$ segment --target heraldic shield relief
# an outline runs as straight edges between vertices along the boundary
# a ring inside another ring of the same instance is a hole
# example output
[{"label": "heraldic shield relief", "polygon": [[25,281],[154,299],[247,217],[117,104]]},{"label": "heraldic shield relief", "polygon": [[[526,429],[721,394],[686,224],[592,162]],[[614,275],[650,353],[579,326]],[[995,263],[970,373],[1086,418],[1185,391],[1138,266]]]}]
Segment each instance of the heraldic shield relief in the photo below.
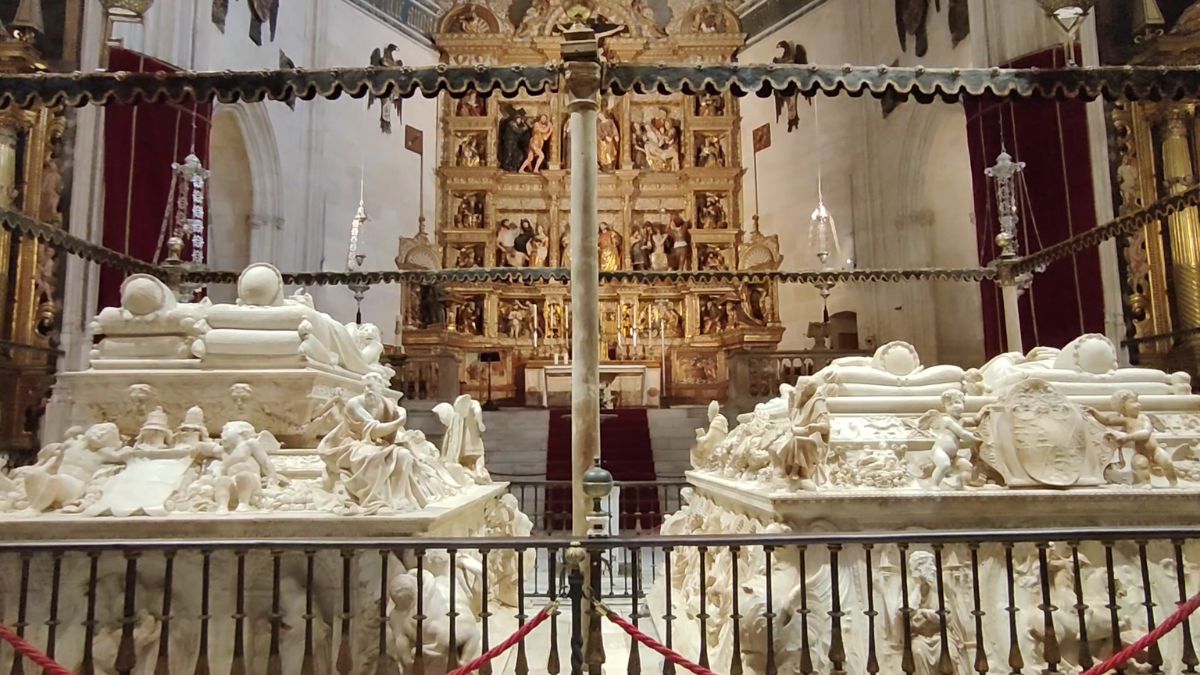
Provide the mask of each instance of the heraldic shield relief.
[{"label": "heraldic shield relief", "polygon": [[1008,487],[1042,487],[1059,488],[1097,486],[1107,483],[1104,470],[1118,459],[1118,451],[1106,427],[1087,415],[1081,406],[1070,401],[1044,380],[1030,379],[1016,385],[996,403],[985,407],[980,416],[979,433],[983,440],[979,457],[1000,475]]}]

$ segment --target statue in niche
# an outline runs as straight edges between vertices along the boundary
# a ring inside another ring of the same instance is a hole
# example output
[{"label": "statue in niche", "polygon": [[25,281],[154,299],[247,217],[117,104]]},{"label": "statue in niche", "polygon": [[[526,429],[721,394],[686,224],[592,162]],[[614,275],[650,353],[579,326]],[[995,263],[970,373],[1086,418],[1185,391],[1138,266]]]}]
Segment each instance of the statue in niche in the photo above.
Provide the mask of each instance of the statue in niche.
[{"label": "statue in niche", "polygon": [[697,213],[697,221],[699,229],[724,229],[728,227],[725,210],[720,195],[713,193],[701,193]]},{"label": "statue in niche", "polygon": [[702,309],[700,319],[700,333],[706,335],[712,335],[721,332],[725,326],[725,318],[720,304],[715,300],[710,298],[705,300]]},{"label": "statue in niche", "polygon": [[[942,663],[941,626],[941,616],[939,612],[937,566],[934,556],[931,552],[919,550],[911,552],[908,562],[911,578],[908,603],[912,611],[908,620],[911,628],[914,672],[920,675],[937,675],[941,673],[954,672],[957,664],[963,663],[964,656],[963,641],[963,628],[956,613],[949,613],[946,618],[947,662]],[[902,615],[897,620],[905,621]]]},{"label": "statue in niche", "polygon": [[1130,150],[1124,156],[1116,172],[1118,179],[1122,213],[1141,209],[1140,182],[1139,172],[1136,163],[1136,158],[1134,151]]},{"label": "statue in niche", "polygon": [[932,450],[932,459],[934,468],[929,485],[935,488],[941,487],[943,481],[952,470],[957,471],[958,477],[958,487],[965,487],[972,478],[974,471],[974,466],[970,460],[959,456],[960,450],[966,449],[974,451],[982,441],[977,434],[967,430],[965,418],[965,397],[962,391],[952,389],[944,392],[941,396],[942,410],[932,410],[924,414],[918,422],[918,428],[929,431],[934,435]]},{"label": "statue in niche", "polygon": [[720,136],[716,135],[701,135],[701,142],[697,144],[696,157],[696,165],[701,168],[722,167],[726,166],[726,157]]},{"label": "statue in niche", "polygon": [[700,269],[706,271],[724,271],[728,270],[728,264],[725,257],[717,246],[706,245],[702,247],[700,254]]},{"label": "statue in niche", "polygon": [[698,10],[693,20],[692,28],[695,32],[702,33],[714,33],[725,31],[726,22],[725,18],[720,9],[713,5],[706,5]]},{"label": "statue in niche", "polygon": [[510,304],[504,306],[501,313],[505,323],[505,331],[511,339],[518,340],[524,337],[531,329],[532,313],[536,310],[536,306],[530,301],[515,300]]},{"label": "statue in niche", "polygon": [[47,445],[38,455],[38,460],[34,465],[13,470],[11,477],[24,480],[24,488],[30,509],[36,512],[43,512],[55,507],[71,507],[83,497],[96,477],[106,465],[116,465],[124,462],[128,449],[124,448],[117,425],[108,422],[94,425],[60,443]]},{"label": "statue in niche", "polygon": [[553,127],[547,114],[540,114],[531,126],[529,139],[524,160],[518,168],[518,172],[539,173],[543,167],[546,159],[546,151],[550,138],[553,133]]},{"label": "statue in niche", "polygon": [[472,193],[462,196],[459,200],[454,217],[454,226],[459,229],[481,229],[484,225],[484,195]]},{"label": "statue in niche", "polygon": [[606,222],[601,222],[599,228],[598,242],[600,271],[612,272],[621,269],[621,251],[622,237]]},{"label": "statue in niche", "polygon": [[[1135,485],[1150,486],[1152,468],[1159,470],[1173,488],[1178,481],[1171,456],[1157,441],[1154,428],[1148,416],[1142,412],[1138,394],[1130,390],[1118,390],[1111,395],[1111,404],[1114,412],[1106,414],[1091,408],[1087,409],[1088,413],[1103,425],[1117,428],[1109,433],[1119,448],[1132,447],[1131,468]],[[1123,453],[1118,452],[1116,468],[1124,468],[1125,462]]]},{"label": "statue in niche", "polygon": [[484,165],[482,136],[474,134],[469,134],[464,136],[460,137],[458,147],[456,151],[456,162],[458,166],[467,167],[478,167]]},{"label": "statue in niche", "polygon": [[720,94],[706,94],[698,95],[697,101],[696,114],[700,117],[720,117],[725,115],[725,98]]},{"label": "statue in niche", "polygon": [[651,232],[650,236],[652,245],[650,257],[650,267],[656,271],[666,271],[672,269],[674,242],[673,235],[664,227],[658,224]]},{"label": "statue in niche", "polygon": [[[529,266],[534,267],[544,267],[548,264],[550,240],[549,236],[543,223],[539,222],[533,228],[532,234],[527,244],[527,252],[529,260]],[[522,221],[524,225],[527,221]]]},{"label": "statue in niche", "polygon": [[501,103],[500,135],[500,146],[499,159],[501,168],[508,172],[520,172],[524,163],[530,146],[531,128],[525,110]]},{"label": "statue in niche", "polygon": [[630,236],[630,248],[631,266],[633,270],[645,270],[650,268],[650,257],[654,246],[653,239],[654,228],[652,224],[645,221],[642,225],[633,227]]},{"label": "statue in niche", "polygon": [[481,263],[475,247],[467,246],[458,250],[455,260],[455,267],[462,269],[478,267]]},{"label": "statue in niche", "polygon": [[43,168],[41,194],[41,219],[45,222],[52,224],[61,224],[62,217],[59,211],[64,185],[63,175],[54,153],[46,159]]},{"label": "statue in niche", "polygon": [[482,335],[482,330],[480,325],[481,315],[477,302],[473,300],[459,305],[457,309],[456,325],[459,332],[472,335]]},{"label": "statue in niche", "polygon": [[[514,223],[508,219],[501,219],[497,234],[498,261],[501,266],[518,267],[528,267],[529,257],[527,250],[527,245],[532,236],[532,232],[526,232],[523,226]],[[528,223],[527,219],[522,223]]]},{"label": "statue in niche", "polygon": [[[787,129],[789,133],[797,129],[799,125],[798,100],[801,95],[799,92],[788,94],[777,91],[774,95],[775,99],[776,123],[786,111]],[[790,65],[804,64],[808,62],[806,48],[802,45],[785,40],[776,43],[781,53],[772,59],[773,64]],[[812,96],[804,96],[811,106]]]},{"label": "statue in niche", "polygon": [[680,135],[679,124],[671,118],[667,109],[659,109],[649,121],[637,124],[633,142],[635,168],[657,171],[678,171],[680,167]]},{"label": "statue in niche", "polygon": [[467,5],[465,9],[456,16],[452,32],[457,32],[476,35],[489,33],[493,32],[491,26],[487,20],[479,14],[478,8],[474,5]]},{"label": "statue in niche", "polygon": [[469,395],[464,394],[457,397],[454,403],[439,403],[433,408],[433,412],[445,428],[442,443],[441,458],[451,469],[452,476],[456,470],[463,475],[458,477],[461,484],[471,481],[477,484],[490,484],[492,480],[485,466],[485,452],[481,434],[487,429],[483,423],[481,405]]},{"label": "statue in niche", "polygon": [[747,284],[743,284],[738,291],[741,302],[740,306],[749,323],[756,325],[768,325],[771,321],[771,307],[769,290],[764,287]]},{"label": "statue in niche", "polygon": [[597,121],[598,155],[598,163],[600,171],[613,171],[619,167],[620,136],[620,129],[611,107],[602,107],[599,113]]},{"label": "statue in niche", "polygon": [[559,238],[559,247],[560,251],[559,266],[569,268],[571,264],[570,237],[570,228],[567,224],[563,229],[563,231]]},{"label": "statue in niche", "polygon": [[665,311],[664,322],[667,337],[682,337],[684,333],[684,319],[682,314],[674,305],[668,304]]},{"label": "statue in niche", "polygon": [[668,231],[670,242],[669,266],[672,271],[684,271],[690,267],[691,257],[691,247],[690,224],[678,215],[672,217]]},{"label": "statue in niche", "polygon": [[463,96],[457,100],[455,111],[456,115],[462,117],[481,117],[486,115],[486,98],[471,88]]},{"label": "statue in niche", "polygon": [[231,421],[223,426],[220,439],[221,456],[216,465],[216,480],[214,486],[214,496],[218,512],[227,512],[232,502],[236,511],[245,511],[253,507],[262,494],[263,483],[274,484],[280,481],[268,452],[280,449],[280,444],[269,431],[255,432],[253,425],[244,421]]},{"label": "statue in niche", "polygon": [[539,26],[547,16],[551,7],[550,0],[534,0],[526,10],[518,27],[516,33],[518,36],[525,37],[533,35],[537,30]]}]

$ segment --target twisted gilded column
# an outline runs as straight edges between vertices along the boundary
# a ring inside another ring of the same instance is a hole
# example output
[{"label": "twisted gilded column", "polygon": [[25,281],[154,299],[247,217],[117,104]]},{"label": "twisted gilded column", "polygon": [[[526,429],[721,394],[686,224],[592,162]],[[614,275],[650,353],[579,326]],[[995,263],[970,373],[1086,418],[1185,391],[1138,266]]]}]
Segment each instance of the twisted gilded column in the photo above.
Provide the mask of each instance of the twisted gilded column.
[{"label": "twisted gilded column", "polygon": [[[1177,321],[1176,329],[1183,330],[1200,327],[1200,215],[1196,208],[1189,208],[1168,218],[1173,298]],[[1163,182],[1168,194],[1179,194],[1196,184],[1191,144],[1191,131],[1194,121],[1194,106],[1190,104],[1174,104],[1166,112],[1161,145]]]}]

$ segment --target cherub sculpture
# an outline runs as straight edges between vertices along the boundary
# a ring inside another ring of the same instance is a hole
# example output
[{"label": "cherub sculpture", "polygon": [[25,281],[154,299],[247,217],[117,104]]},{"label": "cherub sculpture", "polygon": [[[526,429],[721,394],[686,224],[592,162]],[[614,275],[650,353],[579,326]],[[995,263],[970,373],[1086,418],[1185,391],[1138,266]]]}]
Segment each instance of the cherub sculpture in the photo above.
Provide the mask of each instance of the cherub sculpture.
[{"label": "cherub sculpture", "polygon": [[56,506],[66,506],[82,498],[94,478],[104,465],[121,463],[125,455],[118,427],[112,423],[101,423],[89,427],[82,435],[68,439],[44,456],[39,452],[39,462],[32,467],[16,469],[12,474],[16,477],[24,476],[24,485],[30,508],[40,513]]},{"label": "cherub sculpture", "polygon": [[227,512],[231,503],[235,503],[235,510],[242,511],[250,509],[262,493],[264,479],[270,484],[278,483],[279,479],[268,452],[280,449],[280,444],[270,432],[265,430],[256,434],[253,425],[244,421],[233,421],[225,424],[221,433],[220,443],[222,454],[216,466],[216,479],[214,487],[214,495],[218,512]]},{"label": "cherub sculpture", "polygon": [[[1171,486],[1177,485],[1177,475],[1170,454],[1157,443],[1153,426],[1148,416],[1142,413],[1139,397],[1134,391],[1122,389],[1113,393],[1111,397],[1113,413],[1104,413],[1089,407],[1088,412],[1097,420],[1106,426],[1118,428],[1111,432],[1111,438],[1121,447],[1130,446],[1134,452],[1131,461],[1135,485],[1150,485],[1151,467],[1158,467]],[[1124,468],[1124,454],[1118,454],[1117,468]]]},{"label": "cherub sculpture", "polygon": [[922,416],[918,422],[918,428],[932,432],[935,436],[932,448],[933,473],[930,479],[930,487],[939,488],[951,469],[957,469],[959,473],[959,487],[963,487],[971,477],[973,472],[973,465],[970,460],[959,457],[959,451],[965,448],[975,449],[982,441],[980,437],[966,428],[964,415],[965,411],[965,395],[961,391],[952,389],[944,392],[941,397],[942,409],[929,411]]}]

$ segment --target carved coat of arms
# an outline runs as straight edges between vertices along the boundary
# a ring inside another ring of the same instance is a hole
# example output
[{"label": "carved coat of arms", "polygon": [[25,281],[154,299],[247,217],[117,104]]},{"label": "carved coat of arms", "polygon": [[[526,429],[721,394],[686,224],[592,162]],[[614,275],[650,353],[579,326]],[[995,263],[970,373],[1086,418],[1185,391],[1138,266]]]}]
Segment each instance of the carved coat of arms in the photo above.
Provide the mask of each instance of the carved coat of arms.
[{"label": "carved coat of arms", "polygon": [[979,429],[984,442],[980,450],[980,458],[1000,475],[1008,487],[1046,487],[1057,488],[1094,486],[1106,483],[1105,469],[1116,460],[1116,449],[1106,435],[1106,428],[1085,413],[1081,407],[1067,399],[1044,380],[1030,379],[1015,386],[995,404],[988,406],[981,415]]}]

